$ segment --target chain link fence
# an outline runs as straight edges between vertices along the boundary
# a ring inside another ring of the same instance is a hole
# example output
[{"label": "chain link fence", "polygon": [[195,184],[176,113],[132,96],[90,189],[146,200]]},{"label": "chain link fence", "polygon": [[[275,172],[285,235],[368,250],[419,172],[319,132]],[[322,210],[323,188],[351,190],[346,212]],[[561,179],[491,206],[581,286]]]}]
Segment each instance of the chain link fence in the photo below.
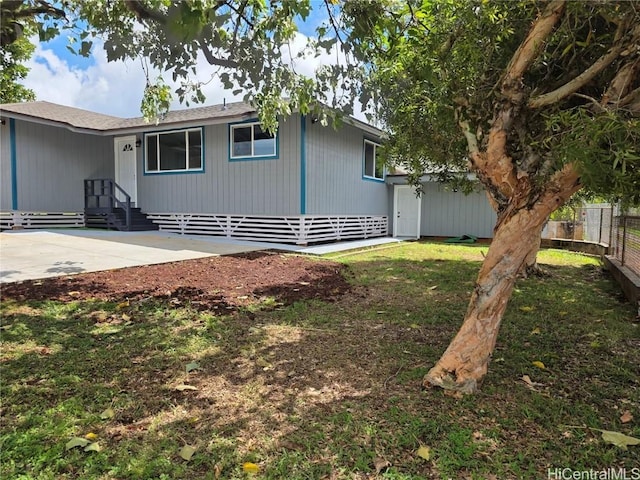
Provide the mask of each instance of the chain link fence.
[{"label": "chain link fence", "polygon": [[613,218],[613,223],[610,248],[609,249],[609,255],[615,258],[624,266],[628,268],[638,275],[640,275],[640,216],[623,215],[625,216],[618,216]]}]

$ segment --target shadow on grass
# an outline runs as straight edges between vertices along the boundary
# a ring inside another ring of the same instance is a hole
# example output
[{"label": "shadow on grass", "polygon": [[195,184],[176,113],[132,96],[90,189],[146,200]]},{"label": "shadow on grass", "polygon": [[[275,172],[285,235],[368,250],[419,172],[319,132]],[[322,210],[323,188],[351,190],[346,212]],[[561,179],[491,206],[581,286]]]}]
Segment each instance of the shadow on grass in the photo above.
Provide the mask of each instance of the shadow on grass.
[{"label": "shadow on grass", "polygon": [[[606,279],[585,280],[581,268],[556,267],[552,279],[520,281],[509,308],[491,369],[480,394],[455,401],[438,391],[420,392],[420,378],[437,359],[460,324],[479,264],[475,261],[382,259],[351,263],[353,290],[331,303],[311,299],[267,311],[239,312],[223,317],[154,301],[118,308],[112,303],[87,302],[66,304],[52,302],[6,303],[3,336],[2,472],[9,478],[21,474],[34,478],[214,478],[218,468],[224,478],[243,478],[241,462],[261,463],[265,478],[348,478],[373,475],[376,456],[392,462],[386,478],[432,478],[495,474],[501,478],[535,478],[552,465],[595,466],[594,459],[613,465],[634,465],[639,455],[595,442],[587,430],[563,436],[562,423],[620,430],[619,411],[638,401],[638,350],[620,340],[639,337],[624,320],[634,312],[613,298]],[[100,452],[63,451],[69,437],[95,432],[104,449]],[[184,443],[198,448],[190,462],[180,459],[177,452]],[[434,459],[428,462],[414,454],[420,443],[432,447]],[[525,373],[540,385],[533,391],[520,380]],[[114,418],[99,418],[107,408],[113,408]],[[545,362],[545,371],[531,366],[534,360]],[[198,390],[176,391],[177,385],[190,385]],[[189,373],[185,367],[193,361],[200,365]],[[279,285],[281,291],[299,287]]]}]

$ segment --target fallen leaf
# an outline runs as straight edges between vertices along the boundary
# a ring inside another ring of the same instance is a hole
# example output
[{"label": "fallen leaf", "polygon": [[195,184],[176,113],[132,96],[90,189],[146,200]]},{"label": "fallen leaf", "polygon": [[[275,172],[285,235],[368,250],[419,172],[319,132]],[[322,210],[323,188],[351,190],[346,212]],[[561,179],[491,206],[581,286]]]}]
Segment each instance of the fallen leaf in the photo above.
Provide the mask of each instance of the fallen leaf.
[{"label": "fallen leaf", "polygon": [[620,419],[621,423],[628,423],[632,421],[634,417],[633,416],[629,410],[627,410],[621,415]]},{"label": "fallen leaf", "polygon": [[541,330],[537,327],[533,329],[530,333],[530,335],[536,335],[541,333]]},{"label": "fallen leaf", "polygon": [[185,445],[180,449],[179,453],[180,457],[187,461],[189,461],[192,457],[196,451],[196,448],[190,445]]},{"label": "fallen leaf", "polygon": [[68,296],[73,297],[79,297],[81,293],[78,291],[70,291],[69,293],[68,291]]},{"label": "fallen leaf", "polygon": [[115,416],[115,411],[110,407],[106,409],[100,414],[100,418],[104,420],[112,418]]},{"label": "fallen leaf", "polygon": [[126,321],[124,322],[131,320],[131,317],[128,315],[123,313],[122,316],[122,320]]},{"label": "fallen leaf", "polygon": [[88,432],[85,436],[86,439],[92,441],[97,439],[98,437],[99,436],[95,433],[91,432],[89,434]]},{"label": "fallen leaf", "polygon": [[420,325],[416,324],[417,323],[413,323],[409,326],[411,327],[409,328],[416,329],[420,328]]},{"label": "fallen leaf", "polygon": [[198,390],[197,387],[190,385],[180,384],[176,386],[175,389],[179,391],[185,391],[187,390],[196,391]]},{"label": "fallen leaf", "polygon": [[86,439],[81,437],[74,437],[68,441],[65,446],[65,450],[69,450],[76,447],[83,447],[87,446],[90,442]]},{"label": "fallen leaf", "polygon": [[522,381],[532,390],[537,391],[536,387],[544,386],[544,384],[536,382],[533,382],[529,376],[525,374],[521,378]]},{"label": "fallen leaf", "polygon": [[430,460],[431,456],[431,454],[430,447],[423,445],[421,445],[416,452],[417,455],[422,458],[426,460]]},{"label": "fallen leaf", "polygon": [[200,364],[197,362],[191,362],[186,365],[186,372],[188,373],[192,371],[200,369]]},{"label": "fallen leaf", "polygon": [[88,452],[93,451],[98,452],[102,450],[102,447],[96,442],[95,442],[87,445],[84,449],[85,452]]},{"label": "fallen leaf", "polygon": [[117,310],[120,310],[129,307],[130,305],[129,301],[127,299],[127,301],[119,303],[116,307]]},{"label": "fallen leaf", "polygon": [[543,362],[539,361],[533,361],[532,364],[533,365],[541,369],[546,369],[546,367]]},{"label": "fallen leaf", "polygon": [[386,469],[391,466],[391,463],[383,458],[379,457],[375,457],[373,461],[374,467],[376,471],[376,474],[379,474]]},{"label": "fallen leaf", "polygon": [[430,287],[429,286],[429,290],[434,290],[438,288],[438,285],[435,285]]},{"label": "fallen leaf", "polygon": [[254,474],[254,475],[259,473],[260,469],[259,465],[249,462],[245,462],[242,467],[244,472],[250,474]]},{"label": "fallen leaf", "polygon": [[523,306],[519,308],[522,312],[530,312],[534,310],[534,307],[528,306]]},{"label": "fallen leaf", "polygon": [[214,478],[217,480],[221,477],[222,469],[221,465],[217,463],[214,466]]},{"label": "fallen leaf", "polygon": [[602,432],[602,439],[606,442],[614,445],[624,450],[627,450],[627,446],[636,445],[640,445],[640,439],[634,437],[628,436],[619,432],[603,430],[599,430]]}]

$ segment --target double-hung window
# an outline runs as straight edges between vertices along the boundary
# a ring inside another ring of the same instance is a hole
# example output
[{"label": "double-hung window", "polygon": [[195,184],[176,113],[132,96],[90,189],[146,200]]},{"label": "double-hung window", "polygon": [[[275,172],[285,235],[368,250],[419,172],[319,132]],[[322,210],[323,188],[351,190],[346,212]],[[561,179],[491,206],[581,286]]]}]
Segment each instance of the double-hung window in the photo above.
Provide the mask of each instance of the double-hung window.
[{"label": "double-hung window", "polygon": [[260,122],[235,124],[230,126],[230,160],[270,159],[277,158],[277,137],[262,129]]},{"label": "double-hung window", "polygon": [[195,172],[203,171],[203,135],[202,128],[193,128],[191,129],[152,133],[145,135],[145,173]]},{"label": "double-hung window", "polygon": [[371,141],[364,139],[363,174],[365,178],[377,180],[384,180],[384,162],[378,154],[379,145]]}]

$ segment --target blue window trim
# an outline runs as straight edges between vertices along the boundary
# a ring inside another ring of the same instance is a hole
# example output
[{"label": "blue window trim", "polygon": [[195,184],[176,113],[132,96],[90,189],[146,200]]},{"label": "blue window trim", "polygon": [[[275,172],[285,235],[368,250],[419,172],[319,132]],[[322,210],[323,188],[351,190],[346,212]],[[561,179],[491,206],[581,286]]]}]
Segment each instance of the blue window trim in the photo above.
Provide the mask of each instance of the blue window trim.
[{"label": "blue window trim", "polygon": [[11,118],[9,120],[10,146],[10,153],[11,175],[12,203],[12,210],[18,210],[18,190],[17,167],[17,149],[16,138],[15,119]]},{"label": "blue window trim", "polygon": [[[143,133],[142,145],[143,176],[169,175],[200,174],[205,173],[205,128],[201,126],[188,127],[190,128],[172,129],[156,130]],[[165,133],[182,132],[190,131],[191,130],[200,130],[201,136],[201,169],[181,170],[159,171],[147,171],[146,144],[146,140],[147,136]]]},{"label": "blue window trim", "polygon": [[234,157],[232,155],[232,145],[233,141],[232,136],[233,126],[237,125],[252,124],[260,124],[259,119],[257,118],[253,118],[242,121],[230,123],[228,125],[227,140],[228,138],[228,158],[229,162],[235,162],[263,160],[275,160],[279,159],[279,139],[280,127],[275,136],[275,154],[273,155],[254,156]]},{"label": "blue window trim", "polygon": [[[364,136],[362,146],[362,180],[369,181],[379,183],[384,183],[386,178],[386,169],[387,168],[383,167],[383,177],[381,178],[373,177],[365,174],[365,147],[366,143],[370,143],[378,147],[382,145],[373,139],[365,137]],[[374,162],[376,160],[374,157]],[[377,158],[377,151],[376,156]]]}]

